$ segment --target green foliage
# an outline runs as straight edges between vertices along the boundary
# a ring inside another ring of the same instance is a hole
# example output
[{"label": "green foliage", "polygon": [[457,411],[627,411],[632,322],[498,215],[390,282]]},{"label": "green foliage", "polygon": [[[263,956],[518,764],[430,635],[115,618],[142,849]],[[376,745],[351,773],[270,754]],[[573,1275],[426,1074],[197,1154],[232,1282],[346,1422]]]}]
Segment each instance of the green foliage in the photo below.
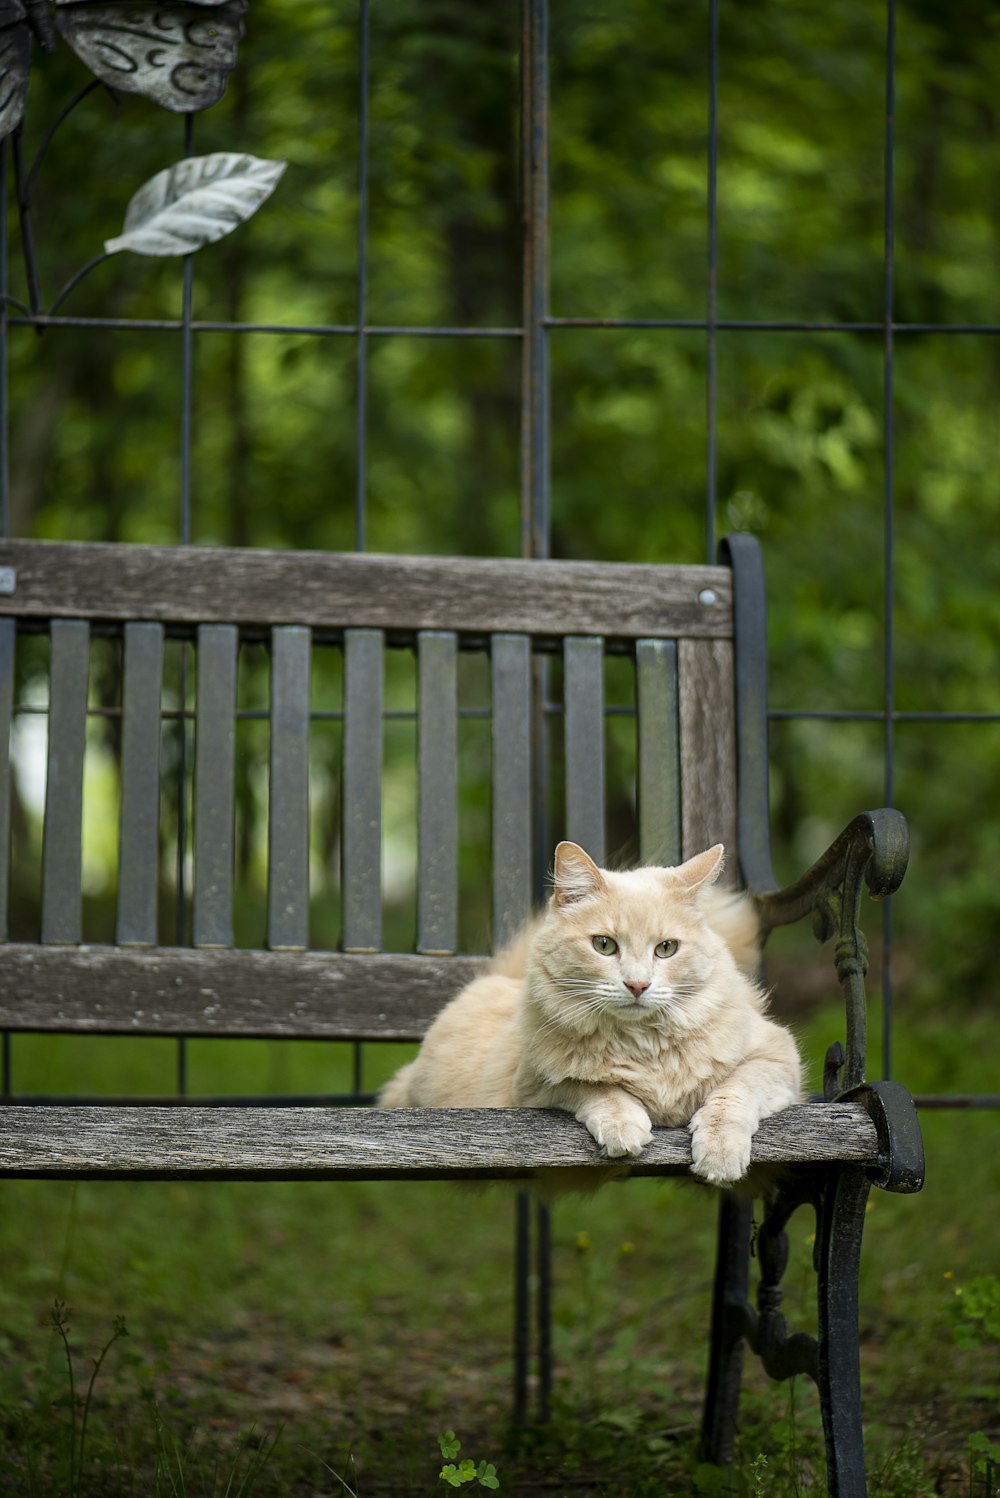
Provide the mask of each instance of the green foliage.
[{"label": "green foliage", "polygon": [[982,1498],[993,1498],[997,1490],[997,1479],[1000,1472],[1000,1445],[982,1432],[975,1432],[969,1437],[968,1446],[970,1474],[970,1494],[975,1498],[982,1492]]},{"label": "green foliage", "polygon": [[467,1458],[461,1460],[457,1465],[452,1459],[458,1456],[461,1449],[461,1443],[456,1437],[454,1431],[448,1430],[438,1437],[440,1451],[446,1462],[439,1474],[439,1479],[448,1486],[456,1488],[475,1482],[485,1489],[498,1489],[500,1485],[496,1467],[493,1463],[481,1460],[478,1464]]},{"label": "green foliage", "polygon": [[[107,1366],[108,1355],[129,1335],[124,1316],[115,1315],[112,1330],[92,1360],[89,1378],[82,1392],[77,1369],[80,1353],[72,1338],[68,1303],[56,1298],[48,1320],[58,1343],[64,1368],[61,1386],[48,1367],[41,1371],[30,1399],[22,1397],[15,1408],[2,1408],[8,1441],[0,1443],[5,1490],[36,1498],[55,1492],[63,1498],[88,1498],[99,1491],[119,1490],[137,1448],[145,1487],[155,1498],[249,1498],[275,1450],[279,1435],[260,1439],[253,1427],[240,1439],[231,1455],[215,1452],[209,1462],[172,1428],[148,1383],[148,1369],[140,1353]],[[132,1427],[126,1435],[114,1434],[108,1411],[127,1411]],[[106,1367],[112,1384],[99,1402],[98,1381]],[[151,1416],[152,1432],[146,1437],[140,1431]]]},{"label": "green foliage", "polygon": [[701,1498],[738,1498],[764,1498],[768,1491],[766,1484],[768,1458],[760,1452],[746,1467],[720,1467],[705,1463],[698,1463],[692,1475],[695,1493]]},{"label": "green foliage", "polygon": [[992,1273],[971,1279],[955,1290],[955,1309],[956,1313],[955,1338],[958,1345],[967,1349],[984,1346],[1000,1349],[1000,1281]]},{"label": "green foliage", "polygon": [[65,1301],[57,1299],[54,1303],[51,1314],[51,1325],[61,1344],[66,1365],[67,1397],[69,1416],[66,1433],[66,1491],[70,1498],[78,1498],[83,1478],[87,1441],[87,1427],[93,1401],[96,1382],[107,1355],[116,1342],[128,1335],[124,1317],[116,1316],[112,1333],[100,1349],[94,1361],[91,1374],[81,1403],[78,1399],[70,1337],[69,1311]]}]

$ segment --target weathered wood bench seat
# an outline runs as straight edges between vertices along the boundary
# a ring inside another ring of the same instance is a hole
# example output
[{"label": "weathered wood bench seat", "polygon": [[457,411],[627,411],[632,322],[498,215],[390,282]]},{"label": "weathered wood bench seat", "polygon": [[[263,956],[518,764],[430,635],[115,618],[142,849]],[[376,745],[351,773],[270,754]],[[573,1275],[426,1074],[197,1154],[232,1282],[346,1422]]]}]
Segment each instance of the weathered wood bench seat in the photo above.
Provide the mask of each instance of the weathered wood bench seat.
[{"label": "weathered wood bench seat", "polygon": [[[476,1178],[529,1180],[538,1169],[602,1167],[590,1139],[569,1115],[546,1110],[408,1109],[404,1122],[388,1111],[355,1108],[211,1106],[187,1105],[180,1121],[176,1106],[19,1106],[12,1104],[4,1111],[0,1153],[0,1174],[31,1177],[246,1179]],[[756,1164],[794,1160],[810,1164],[858,1163],[877,1168],[880,1151],[876,1125],[861,1102],[803,1104],[763,1121],[753,1144]],[[659,1129],[630,1175],[688,1175],[691,1160],[690,1139],[685,1129]]]},{"label": "weathered wood bench seat", "polygon": [[[750,1202],[723,1192],[703,1448],[711,1461],[731,1457],[743,1345],[751,1345],[775,1377],[806,1371],[821,1388],[831,1493],[864,1494],[857,1336],[857,1274],[864,1206],[871,1183],[911,1192],[923,1181],[919,1128],[902,1087],[865,1081],[865,947],[858,920],[863,894],[890,895],[906,869],[906,825],[892,810],[862,814],[797,884],[778,891],[770,866],[767,796],[766,648],[762,565],[752,539],[732,537],[717,567],[632,566],[24,542],[0,545],[0,1012],[2,1032],[414,1042],[482,960],[460,953],[465,903],[481,880],[494,944],[509,937],[537,903],[554,841],[569,836],[601,862],[623,837],[639,861],[674,863],[722,840],[733,874],[756,898],[764,932],[810,914],[832,949],[846,1004],[845,1044],[827,1055],[824,1098],[764,1121],[752,1158],[788,1166],[784,1184],[769,1197],[755,1243],[763,1287],[755,1310],[748,1289]],[[510,1178],[603,1164],[589,1134],[568,1115],[535,1111],[361,1109],[360,1067],[350,1101],[332,1090],[318,1098],[59,1097],[21,1094],[5,1042],[0,1176],[118,1178]],[[120,839],[112,931],[83,898],[84,765],[95,721],[110,735],[118,779]],[[392,722],[412,729],[415,888],[410,951],[386,951],[386,923],[395,920],[383,878],[385,803],[399,792],[383,743]],[[266,910],[256,936],[237,931],[240,734],[261,723],[266,730],[267,836]],[[19,759],[8,751],[16,716],[45,717],[47,770],[37,899],[22,888],[31,863],[7,858]],[[803,1203],[817,1212],[818,1338],[786,1338],[779,1305],[785,1221]],[[691,1161],[686,1130],[658,1130],[633,1174],[684,1175]],[[316,781],[336,786],[335,837],[317,875]],[[490,852],[463,875],[461,819],[470,805]],[[337,906],[330,951],[313,945],[318,900]],[[391,684],[399,660],[411,674],[401,694]],[[165,847],[177,871],[165,902]]]}]

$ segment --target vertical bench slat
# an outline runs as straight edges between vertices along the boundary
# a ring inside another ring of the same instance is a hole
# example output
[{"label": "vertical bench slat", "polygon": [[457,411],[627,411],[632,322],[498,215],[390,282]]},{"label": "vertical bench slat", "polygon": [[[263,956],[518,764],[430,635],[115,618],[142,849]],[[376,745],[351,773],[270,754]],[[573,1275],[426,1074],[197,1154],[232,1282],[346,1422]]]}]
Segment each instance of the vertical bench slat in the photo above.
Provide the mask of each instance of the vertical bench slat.
[{"label": "vertical bench slat", "polygon": [[345,631],[343,792],[342,862],[343,866],[343,946],[345,951],[378,951],[382,944],[382,905],[381,882],[384,636],[381,630],[353,629]]},{"label": "vertical bench slat", "polygon": [[237,683],[238,631],[233,625],[202,625],[197,631],[197,675],[196,698],[193,935],[194,946],[230,947],[233,942],[233,890],[235,798],[235,720]]},{"label": "vertical bench slat", "polygon": [[724,640],[684,640],[679,645],[679,694],[681,745],[683,858],[688,858],[718,842],[725,843],[727,871],[732,878],[738,870],[735,791],[736,787],[736,753],[734,723],[734,667],[732,642]]},{"label": "vertical bench slat", "polygon": [[10,811],[11,786],[10,749],[14,691],[16,628],[14,619],[0,620],[0,941],[7,941],[9,925],[9,889],[11,846]]},{"label": "vertical bench slat", "polygon": [[591,637],[567,637],[564,643],[564,691],[567,836],[585,849],[596,862],[603,863],[605,856],[605,778],[604,663],[603,640]]},{"label": "vertical bench slat", "polygon": [[271,949],[306,949],[309,941],[309,770],[311,631],[307,627],[283,626],[271,630],[271,716],[268,891],[268,944]]},{"label": "vertical bench slat", "polygon": [[89,665],[90,624],[80,620],[57,620],[51,626],[50,702],[43,849],[41,934],[43,943],[74,944],[81,941],[82,806]]},{"label": "vertical bench slat", "polygon": [[144,622],[125,625],[122,701],[121,798],[116,941],[123,945],[156,944],[158,932],[158,873],[159,839],[161,712],[164,642],[163,626]]},{"label": "vertical bench slat", "polygon": [[636,647],[636,671],[638,726],[638,800],[640,861],[644,864],[676,865],[681,859],[681,815],[678,698],[677,647],[674,640],[638,640]]},{"label": "vertical bench slat", "polygon": [[457,638],[454,633],[426,631],[418,635],[419,706],[418,753],[418,804],[419,844],[417,950],[423,952],[453,952],[457,946]]},{"label": "vertical bench slat", "polygon": [[491,651],[492,703],[492,750],[493,942],[495,951],[508,941],[531,914],[531,808],[532,804],[531,755],[532,690],[530,641],[526,635],[497,634],[493,637]]}]

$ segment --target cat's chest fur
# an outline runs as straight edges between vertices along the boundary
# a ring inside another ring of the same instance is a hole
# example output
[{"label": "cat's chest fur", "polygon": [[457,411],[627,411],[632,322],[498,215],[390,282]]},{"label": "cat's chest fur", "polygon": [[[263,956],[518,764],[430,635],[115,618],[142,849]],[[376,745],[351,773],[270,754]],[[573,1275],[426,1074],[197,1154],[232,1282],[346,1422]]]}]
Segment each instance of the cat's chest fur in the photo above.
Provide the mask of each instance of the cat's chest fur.
[{"label": "cat's chest fur", "polygon": [[566,1082],[620,1086],[645,1106],[654,1124],[669,1126],[686,1122],[710,1090],[727,1074],[745,1043],[740,1022],[727,1024],[725,1033],[713,1033],[713,1026],[702,1034],[679,1037],[653,1025],[624,1028],[612,1025],[581,1036],[535,1020],[530,1004],[525,1007],[522,1064],[515,1086],[521,1103],[529,1104],[529,1094]]}]

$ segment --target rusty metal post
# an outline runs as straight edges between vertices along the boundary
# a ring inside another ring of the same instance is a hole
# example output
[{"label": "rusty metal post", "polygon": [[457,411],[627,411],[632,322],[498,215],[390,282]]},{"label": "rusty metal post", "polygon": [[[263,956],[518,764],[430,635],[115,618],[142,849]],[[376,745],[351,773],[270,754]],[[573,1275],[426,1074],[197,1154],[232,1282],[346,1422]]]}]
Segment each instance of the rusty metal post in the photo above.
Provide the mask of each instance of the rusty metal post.
[{"label": "rusty metal post", "polygon": [[[548,336],[549,298],[549,92],[547,0],[522,0],[521,95],[522,325],[521,432],[520,451],[521,555],[527,559],[550,556],[550,390]],[[527,1393],[532,1290],[536,1298],[534,1322],[537,1335],[538,1419],[547,1420],[552,1380],[551,1343],[551,1238],[549,1209],[535,1203],[534,1256],[530,1251],[530,1200],[523,1194],[518,1201],[518,1252],[515,1273],[515,1416],[522,1424],[528,1417]],[[535,898],[542,899],[549,854],[548,815],[548,663],[536,656],[533,662],[532,780]]]},{"label": "rusty metal post", "polygon": [[523,557],[545,557],[549,555],[550,531],[549,497],[550,491],[549,450],[550,414],[548,339],[549,291],[549,204],[548,21],[547,0],[522,0],[521,147],[523,252],[523,309],[521,446],[520,477],[521,505],[521,548]]}]

